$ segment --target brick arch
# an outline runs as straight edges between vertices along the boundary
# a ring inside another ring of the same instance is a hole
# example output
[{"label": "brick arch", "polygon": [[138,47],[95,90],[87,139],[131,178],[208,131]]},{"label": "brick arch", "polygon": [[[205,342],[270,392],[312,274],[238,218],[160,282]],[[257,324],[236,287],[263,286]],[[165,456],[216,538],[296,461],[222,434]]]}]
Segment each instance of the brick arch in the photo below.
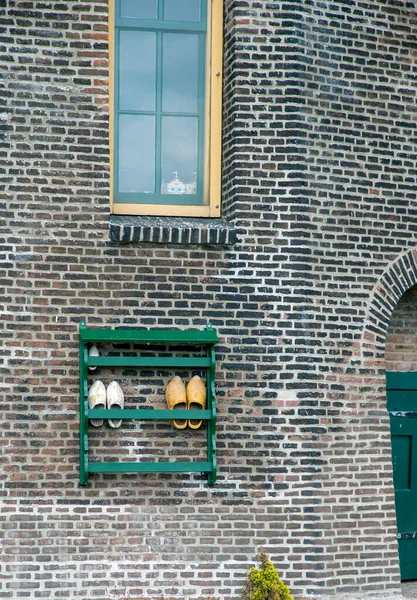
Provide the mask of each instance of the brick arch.
[{"label": "brick arch", "polygon": [[393,262],[389,264],[372,291],[365,321],[364,332],[362,337],[361,354],[363,359],[384,359],[385,340],[391,316],[400,298],[406,291],[417,283],[417,247],[401,255]]}]

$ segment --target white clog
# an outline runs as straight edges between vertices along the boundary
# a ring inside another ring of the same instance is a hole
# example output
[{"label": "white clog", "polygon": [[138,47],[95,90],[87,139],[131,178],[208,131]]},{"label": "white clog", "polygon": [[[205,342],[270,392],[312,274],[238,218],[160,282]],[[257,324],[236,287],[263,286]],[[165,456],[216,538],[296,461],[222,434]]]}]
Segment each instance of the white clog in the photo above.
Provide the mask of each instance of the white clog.
[{"label": "white clog", "polygon": [[[89,390],[88,399],[88,404],[90,409],[106,409],[106,390],[104,385],[101,380],[96,380]],[[91,426],[98,427],[103,424],[103,419],[90,419]]]},{"label": "white clog", "polygon": [[[90,357],[96,357],[100,356],[99,351],[96,345],[92,345],[89,350],[88,355]],[[98,367],[94,366],[89,366],[89,370],[94,371]]]},{"label": "white clog", "polygon": [[[107,388],[107,409],[124,409],[124,395],[122,390],[119,385],[116,381],[112,381]],[[122,422],[121,418],[120,420],[109,419],[108,422],[111,428],[119,428]]]}]

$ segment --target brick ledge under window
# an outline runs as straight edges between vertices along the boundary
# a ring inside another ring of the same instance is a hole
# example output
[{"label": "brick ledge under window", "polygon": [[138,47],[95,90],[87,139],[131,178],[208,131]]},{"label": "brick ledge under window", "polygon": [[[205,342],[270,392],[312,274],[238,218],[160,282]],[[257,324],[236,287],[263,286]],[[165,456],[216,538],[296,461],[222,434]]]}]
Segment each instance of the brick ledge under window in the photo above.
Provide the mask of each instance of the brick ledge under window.
[{"label": "brick ledge under window", "polygon": [[110,238],[112,242],[127,243],[165,243],[188,244],[231,245],[236,244],[236,230],[225,219],[221,218],[216,219],[202,218],[170,217],[130,216],[110,215]]}]

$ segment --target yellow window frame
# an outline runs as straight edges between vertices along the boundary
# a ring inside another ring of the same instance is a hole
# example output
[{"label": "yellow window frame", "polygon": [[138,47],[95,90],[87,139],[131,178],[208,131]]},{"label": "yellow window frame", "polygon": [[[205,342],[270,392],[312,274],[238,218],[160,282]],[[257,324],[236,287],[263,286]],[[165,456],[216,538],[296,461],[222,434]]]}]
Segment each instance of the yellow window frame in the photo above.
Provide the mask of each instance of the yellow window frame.
[{"label": "yellow window frame", "polygon": [[211,217],[221,217],[221,169],[222,115],[223,35],[223,0],[208,0],[208,15],[206,85],[207,90],[204,150],[204,204],[200,206],[188,206],[180,205],[117,203],[113,201],[115,153],[114,140],[114,105],[115,83],[114,73],[115,67],[115,25],[114,0],[109,0],[109,122],[110,132],[109,136],[110,148],[110,210],[111,214],[128,215]]}]

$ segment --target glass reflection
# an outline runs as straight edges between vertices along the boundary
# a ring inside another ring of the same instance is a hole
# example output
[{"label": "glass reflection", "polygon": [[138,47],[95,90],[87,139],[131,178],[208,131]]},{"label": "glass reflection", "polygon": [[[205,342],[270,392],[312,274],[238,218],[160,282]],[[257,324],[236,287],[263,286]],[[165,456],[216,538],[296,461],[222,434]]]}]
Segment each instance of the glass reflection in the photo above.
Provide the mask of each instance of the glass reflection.
[{"label": "glass reflection", "polygon": [[163,117],[162,122],[162,173],[161,194],[196,194],[197,168],[197,155],[198,119],[195,117]]},{"label": "glass reflection", "polygon": [[157,0],[121,0],[120,5],[120,16],[124,18],[157,19]]},{"label": "glass reflection", "polygon": [[155,117],[144,115],[120,115],[119,120],[119,192],[128,192],[154,193],[155,183]]},{"label": "glass reflection", "polygon": [[189,34],[172,34],[170,33],[163,36],[163,98],[162,106],[164,112],[197,112],[198,80],[198,36]]},{"label": "glass reflection", "polygon": [[196,21],[200,21],[200,0],[165,0],[164,5],[164,19],[167,20]]},{"label": "glass reflection", "polygon": [[155,107],[156,56],[156,36],[155,32],[135,31],[120,31],[120,45],[119,68],[120,77],[119,90],[119,104],[121,110],[134,110],[153,111]]}]

